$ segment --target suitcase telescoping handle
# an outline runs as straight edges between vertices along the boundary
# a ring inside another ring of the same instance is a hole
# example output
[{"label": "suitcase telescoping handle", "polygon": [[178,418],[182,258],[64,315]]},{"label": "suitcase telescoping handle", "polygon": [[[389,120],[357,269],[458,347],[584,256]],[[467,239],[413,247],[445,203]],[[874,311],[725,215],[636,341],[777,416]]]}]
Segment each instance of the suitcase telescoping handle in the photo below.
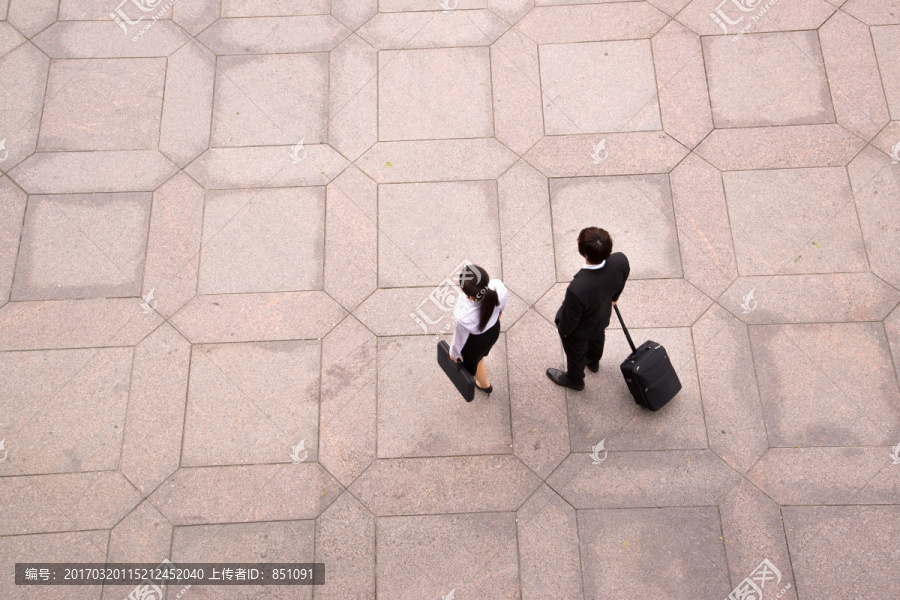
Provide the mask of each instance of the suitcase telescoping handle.
[{"label": "suitcase telescoping handle", "polygon": [[620,312],[617,306],[613,305],[619,321],[622,327],[624,333],[631,348],[633,353],[637,352],[634,344],[627,328],[623,320]]}]

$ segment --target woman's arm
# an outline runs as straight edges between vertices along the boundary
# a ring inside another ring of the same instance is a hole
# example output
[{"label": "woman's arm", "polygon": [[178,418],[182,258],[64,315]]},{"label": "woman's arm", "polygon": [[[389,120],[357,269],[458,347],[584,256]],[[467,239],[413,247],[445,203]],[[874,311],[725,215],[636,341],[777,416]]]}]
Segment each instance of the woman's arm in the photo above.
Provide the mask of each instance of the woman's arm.
[{"label": "woman's arm", "polygon": [[451,359],[456,360],[460,357],[462,349],[464,346],[469,336],[469,331],[459,322],[457,322],[456,326],[450,346],[449,354]]}]

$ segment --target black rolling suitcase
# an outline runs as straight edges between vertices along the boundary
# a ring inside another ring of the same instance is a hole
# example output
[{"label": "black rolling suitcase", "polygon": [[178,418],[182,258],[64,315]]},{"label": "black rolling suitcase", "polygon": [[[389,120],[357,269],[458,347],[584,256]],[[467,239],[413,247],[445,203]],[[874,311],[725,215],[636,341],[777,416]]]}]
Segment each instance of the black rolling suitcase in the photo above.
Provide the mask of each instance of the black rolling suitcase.
[{"label": "black rolling suitcase", "polygon": [[458,363],[449,359],[449,346],[446,341],[442,340],[437,343],[437,359],[439,364],[445,373],[463,397],[468,402],[472,402],[475,394],[475,380],[473,375],[468,372],[461,359]]},{"label": "black rolling suitcase", "polygon": [[681,384],[664,347],[654,341],[646,341],[640,347],[636,348],[620,314],[618,307],[613,306],[632,351],[631,355],[621,364],[621,370],[627,385],[636,403],[652,411],[658,411],[670,401],[681,389]]}]

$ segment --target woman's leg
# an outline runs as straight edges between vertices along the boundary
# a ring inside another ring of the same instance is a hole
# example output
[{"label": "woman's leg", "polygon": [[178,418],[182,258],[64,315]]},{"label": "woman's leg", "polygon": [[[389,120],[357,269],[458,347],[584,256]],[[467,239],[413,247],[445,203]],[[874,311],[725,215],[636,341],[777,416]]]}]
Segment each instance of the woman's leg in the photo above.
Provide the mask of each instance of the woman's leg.
[{"label": "woman's leg", "polygon": [[477,385],[482,388],[486,388],[490,387],[487,375],[487,371],[484,362],[483,357],[478,364],[475,375],[474,375]]}]

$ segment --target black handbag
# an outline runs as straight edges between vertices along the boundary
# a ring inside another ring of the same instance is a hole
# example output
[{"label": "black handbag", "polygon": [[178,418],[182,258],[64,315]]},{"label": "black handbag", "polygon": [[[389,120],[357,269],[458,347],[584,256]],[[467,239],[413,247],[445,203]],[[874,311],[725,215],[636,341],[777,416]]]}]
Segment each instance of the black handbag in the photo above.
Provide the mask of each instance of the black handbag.
[{"label": "black handbag", "polygon": [[467,369],[463,364],[461,360],[455,362],[450,359],[449,352],[449,346],[446,341],[442,340],[437,343],[437,357],[438,363],[465,400],[468,402],[474,401],[475,389],[475,380],[473,375],[469,373]]},{"label": "black handbag", "polygon": [[628,387],[636,403],[652,411],[658,411],[665,405],[681,390],[682,386],[663,345],[648,340],[636,348],[620,314],[618,307],[614,308],[632,352],[620,367]]}]

